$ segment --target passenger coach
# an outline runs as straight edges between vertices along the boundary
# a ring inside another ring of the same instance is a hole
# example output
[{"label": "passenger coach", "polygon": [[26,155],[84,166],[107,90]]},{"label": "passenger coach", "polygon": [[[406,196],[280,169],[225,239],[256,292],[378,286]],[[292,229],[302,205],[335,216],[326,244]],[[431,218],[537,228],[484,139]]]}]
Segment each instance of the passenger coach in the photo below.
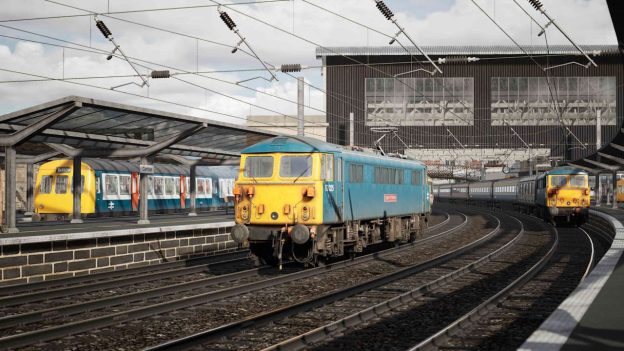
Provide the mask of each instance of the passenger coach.
[{"label": "passenger coach", "polygon": [[[130,162],[95,159],[84,159],[81,166],[82,193],[81,198],[81,213],[85,216],[113,216],[138,212],[139,196],[139,165]],[[37,175],[35,191],[35,220],[44,219],[62,219],[70,216],[73,210],[72,177],[74,171],[72,159],[64,159],[47,162],[41,165]],[[179,211],[190,207],[189,170],[185,167],[157,164],[154,167],[154,174],[148,177],[149,186],[148,207],[149,211],[158,213]],[[196,209],[215,209],[224,208],[227,204],[226,199],[232,200],[234,183],[238,170],[237,166],[215,166],[211,167],[197,167],[196,186]]]},{"label": "passenger coach", "polygon": [[367,245],[382,242],[405,242],[416,239],[424,229],[430,213],[430,186],[427,180],[426,167],[421,163],[398,158],[387,157],[361,151],[355,151],[313,139],[294,137],[275,137],[242,150],[240,173],[234,191],[236,202],[236,224],[231,233],[233,240],[240,243],[248,243],[252,252],[263,262],[275,263],[286,256],[304,263],[315,263],[319,257],[339,256],[361,252]]}]

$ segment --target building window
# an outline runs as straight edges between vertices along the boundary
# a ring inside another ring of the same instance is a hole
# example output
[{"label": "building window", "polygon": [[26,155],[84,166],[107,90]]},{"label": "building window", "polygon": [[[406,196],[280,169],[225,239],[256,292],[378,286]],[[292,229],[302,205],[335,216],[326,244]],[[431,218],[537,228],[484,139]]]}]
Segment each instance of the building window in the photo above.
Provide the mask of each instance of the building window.
[{"label": "building window", "polygon": [[404,78],[399,80],[392,78],[366,78],[365,89],[367,116],[366,125],[371,126],[436,126],[440,125],[455,126],[468,126],[474,124],[474,78],[454,77],[452,78]]},{"label": "building window", "polygon": [[[616,77],[550,77],[550,87],[546,77],[492,77],[491,82],[491,103],[492,125],[560,125],[561,121],[556,112],[558,108],[561,112],[564,123],[570,125],[596,125],[597,117],[600,113],[601,125],[616,125]],[[552,96],[556,97],[557,107],[553,103]]]}]

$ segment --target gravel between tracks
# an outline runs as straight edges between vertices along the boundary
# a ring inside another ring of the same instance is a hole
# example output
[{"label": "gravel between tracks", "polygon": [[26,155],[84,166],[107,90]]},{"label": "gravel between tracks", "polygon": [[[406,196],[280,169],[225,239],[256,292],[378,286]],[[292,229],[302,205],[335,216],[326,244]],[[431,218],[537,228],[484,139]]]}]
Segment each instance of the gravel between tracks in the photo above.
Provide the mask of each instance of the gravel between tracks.
[{"label": "gravel between tracks", "polygon": [[284,306],[303,299],[358,283],[372,277],[422,262],[431,257],[450,250],[472,241],[493,229],[495,225],[493,220],[486,216],[475,216],[471,221],[471,225],[463,228],[452,234],[455,240],[440,240],[437,245],[428,245],[424,247],[416,247],[409,251],[378,261],[369,262],[346,269],[330,272],[302,282],[296,281],[273,287],[262,291],[245,294],[224,301],[188,308],[138,321],[57,340],[46,344],[49,349],[72,349],[89,350],[114,349],[121,350],[142,348],[227,323],[280,306]]}]

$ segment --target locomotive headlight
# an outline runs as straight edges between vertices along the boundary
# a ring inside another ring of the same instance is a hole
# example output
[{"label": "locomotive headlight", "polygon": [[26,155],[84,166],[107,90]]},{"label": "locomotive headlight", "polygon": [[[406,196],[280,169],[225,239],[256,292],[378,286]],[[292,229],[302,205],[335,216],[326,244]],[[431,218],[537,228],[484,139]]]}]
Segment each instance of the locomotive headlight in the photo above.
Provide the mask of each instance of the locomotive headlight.
[{"label": "locomotive headlight", "polygon": [[243,205],[241,208],[241,218],[244,220],[248,220],[249,218],[249,209],[247,205]]},{"label": "locomotive headlight", "polygon": [[308,206],[303,206],[302,210],[301,217],[303,221],[308,221],[310,218],[310,211]]}]

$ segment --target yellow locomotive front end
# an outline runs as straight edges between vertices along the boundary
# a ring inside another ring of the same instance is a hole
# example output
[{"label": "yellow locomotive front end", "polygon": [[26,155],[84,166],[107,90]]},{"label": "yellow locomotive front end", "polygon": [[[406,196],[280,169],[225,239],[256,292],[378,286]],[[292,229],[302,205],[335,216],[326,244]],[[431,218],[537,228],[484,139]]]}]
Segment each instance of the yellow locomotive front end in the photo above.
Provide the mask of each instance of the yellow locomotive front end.
[{"label": "yellow locomotive front end", "polygon": [[271,153],[269,154],[242,154],[240,173],[234,189],[235,201],[235,218],[236,224],[231,233],[232,239],[239,243],[272,243],[276,233],[283,233],[290,237],[296,244],[304,244],[315,235],[316,227],[323,223],[322,198],[323,181],[320,170],[326,169],[327,155],[320,153]]},{"label": "yellow locomotive front end", "polygon": [[548,176],[547,187],[546,191],[547,197],[547,204],[551,217],[566,217],[566,221],[570,222],[572,216],[576,217],[578,221],[584,221],[588,214],[590,203],[590,191],[587,174],[554,174]]}]

